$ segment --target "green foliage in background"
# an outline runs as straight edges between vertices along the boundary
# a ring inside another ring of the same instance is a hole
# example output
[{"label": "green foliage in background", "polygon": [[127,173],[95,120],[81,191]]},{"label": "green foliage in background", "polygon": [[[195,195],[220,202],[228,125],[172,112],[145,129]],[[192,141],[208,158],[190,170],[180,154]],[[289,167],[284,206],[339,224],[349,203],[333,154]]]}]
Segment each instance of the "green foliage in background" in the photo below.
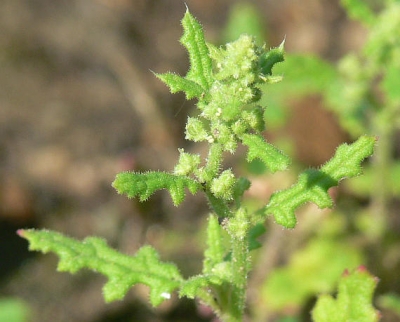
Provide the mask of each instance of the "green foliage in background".
[{"label": "green foliage in background", "polygon": [[[362,161],[372,154],[376,141],[375,135],[360,135],[353,143],[340,145],[334,155],[326,164],[317,169],[308,169],[299,174],[297,182],[290,187],[273,193],[269,200],[263,200],[264,206],[252,212],[246,205],[245,193],[250,187],[250,181],[235,174],[234,169],[224,167],[224,158],[230,154],[234,154],[240,145],[246,147],[246,161],[260,160],[271,174],[288,168],[292,160],[276,146],[266,140],[263,134],[267,109],[262,100],[264,86],[274,88],[282,79],[282,74],[276,72],[279,63],[284,61],[284,44],[269,50],[259,45],[252,36],[244,35],[222,47],[216,47],[206,42],[202,28],[198,21],[187,11],[182,21],[184,31],[181,42],[189,53],[190,69],[184,77],[171,72],[155,75],[168,86],[172,93],[183,92],[187,99],[196,98],[198,115],[188,117],[185,132],[186,139],[209,146],[206,159],[179,148],[180,158],[172,172],[125,172],[117,175],[112,185],[119,193],[144,202],[157,190],[169,190],[174,205],[178,206],[185,198],[187,189],[191,193],[204,193],[210,206],[203,265],[203,269],[198,275],[184,279],[175,264],[162,261],[156,250],[148,245],[144,246],[133,256],[124,255],[112,249],[101,238],[91,237],[78,241],[56,232],[44,230],[19,230],[19,235],[29,241],[31,250],[56,253],[60,258],[58,270],[74,273],[83,268],[87,268],[105,275],[107,279],[103,291],[106,302],[121,299],[132,286],[140,283],[149,286],[151,305],[156,306],[169,299],[172,292],[177,291],[180,297],[198,299],[213,309],[222,321],[233,322],[243,321],[246,304],[246,295],[249,274],[252,268],[251,251],[259,246],[256,238],[264,232],[263,225],[269,216],[273,216],[277,224],[287,228],[295,228],[297,221],[295,213],[299,207],[307,203],[315,203],[320,209],[333,207],[333,201],[328,191],[344,179],[360,175]],[[277,270],[271,281],[278,285],[278,293],[286,292],[301,297],[321,290],[330,291],[343,265],[356,266],[362,261],[357,253],[337,242],[320,239],[312,243],[297,256],[305,257],[308,267],[293,256],[290,269],[281,271],[281,279]],[[346,314],[355,315],[361,307],[354,306],[354,297],[371,300],[372,289],[368,286],[369,280],[364,278],[357,280],[355,292],[349,293],[346,287],[350,278],[339,284],[338,305],[347,307]],[[323,258],[317,255],[338,256],[338,263],[321,272]],[[333,303],[318,304],[314,314],[316,321],[322,321],[320,312],[332,310]],[[291,279],[295,282],[299,279],[299,287],[295,292],[281,283]],[[375,321],[375,311],[367,309],[365,321]],[[304,287],[300,280],[305,278],[307,273],[308,286]],[[272,292],[267,287],[265,293]]]},{"label": "green foliage in background", "polygon": [[29,321],[30,313],[30,309],[28,305],[23,301],[19,299],[15,298],[0,298],[0,321],[15,322],[25,322]]},{"label": "green foliage in background", "polygon": [[380,296],[378,299],[378,302],[379,306],[392,311],[393,313],[397,315],[397,318],[400,318],[400,296],[397,295],[392,293],[391,293]]},{"label": "green foliage in background", "polygon": [[351,321],[363,322],[378,321],[380,317],[379,312],[375,310],[371,304],[372,298],[377,282],[377,278],[373,277],[365,268],[361,266],[355,271],[350,273],[346,271],[341,278],[339,282],[337,298],[335,299],[328,295],[324,295],[320,296],[312,312],[312,317],[315,322],[328,322]]},{"label": "green foliage in background", "polygon": [[[292,254],[287,266],[277,269],[273,271],[264,285],[262,291],[263,300],[268,304],[270,310],[277,311],[281,310],[287,307],[300,308],[307,299],[316,294],[332,292],[340,276],[343,272],[343,267],[356,267],[362,264],[363,260],[355,246],[350,246],[345,242],[322,236],[309,241],[307,246]],[[289,288],[291,292],[281,292]]]}]

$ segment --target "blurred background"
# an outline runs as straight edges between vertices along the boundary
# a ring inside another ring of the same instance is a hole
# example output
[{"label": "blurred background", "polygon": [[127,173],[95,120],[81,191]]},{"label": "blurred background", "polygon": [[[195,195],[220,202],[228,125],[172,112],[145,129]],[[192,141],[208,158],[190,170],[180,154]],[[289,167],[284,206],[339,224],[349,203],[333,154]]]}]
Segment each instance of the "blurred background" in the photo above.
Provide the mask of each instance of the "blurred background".
[{"label": "blurred background", "polygon": [[[191,196],[178,208],[174,208],[168,194],[158,193],[143,205],[118,195],[111,186],[116,173],[127,170],[171,170],[177,160],[179,147],[194,151],[198,149],[184,140],[183,132],[187,115],[193,112],[194,102],[187,102],[181,94],[170,95],[168,89],[151,73],[171,71],[184,75],[188,67],[187,53],[178,41],[182,33],[180,22],[186,10],[184,2],[173,0],[1,0],[0,5],[0,295],[0,315],[8,310],[24,321],[91,322],[126,321],[211,321],[216,319],[206,309],[191,301],[172,299],[154,311],[147,303],[147,288],[135,287],[122,302],[105,304],[101,293],[104,277],[85,271],[72,275],[56,272],[57,257],[27,252],[27,242],[16,235],[16,229],[32,227],[53,229],[80,239],[93,234],[104,237],[109,244],[125,253],[132,254],[144,243],[149,243],[159,250],[165,260],[175,260],[186,277],[200,272],[204,242],[203,229],[208,209],[202,196]],[[361,47],[366,39],[366,31],[360,24],[349,19],[337,0],[271,0],[246,2],[229,0],[186,0],[186,4],[203,25],[208,42],[219,44],[236,38],[236,34],[249,27],[269,47],[278,46],[284,38],[287,53],[313,54],[334,63],[342,56]],[[324,108],[323,101],[318,95],[309,95],[289,102],[285,120],[280,126],[270,126],[266,135],[288,149],[298,162],[294,165],[300,169],[321,164],[330,158],[338,144],[350,140],[349,134],[339,126],[333,113]],[[262,265],[256,267],[251,285],[258,285],[276,267],[289,261],[289,255],[306,243],[311,234],[309,225],[300,225],[299,230],[289,231],[268,227],[268,248],[256,255]],[[313,296],[306,292],[295,304],[276,306],[276,310],[261,315],[258,321],[308,321]],[[286,186],[295,180],[296,174],[285,174],[268,181],[263,177],[254,183],[251,194],[266,199],[273,189]],[[249,290],[249,301],[256,312],[268,306],[257,292]],[[399,253],[393,250],[389,272],[399,267]],[[317,210],[311,206],[306,211],[315,216],[329,217],[331,213]],[[354,199],[343,197],[344,203],[368,203],[366,198]],[[357,252],[349,262],[357,265],[362,261]],[[239,168],[243,172],[254,174],[257,170]],[[390,315],[388,321],[396,321],[395,315]],[[227,163],[240,159],[238,154]]]}]

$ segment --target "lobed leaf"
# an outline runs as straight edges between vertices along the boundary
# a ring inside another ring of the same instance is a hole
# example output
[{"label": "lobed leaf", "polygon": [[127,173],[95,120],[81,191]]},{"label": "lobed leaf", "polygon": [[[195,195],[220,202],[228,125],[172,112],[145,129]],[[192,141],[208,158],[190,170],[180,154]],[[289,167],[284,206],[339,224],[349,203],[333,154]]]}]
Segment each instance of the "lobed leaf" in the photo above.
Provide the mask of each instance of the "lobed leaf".
[{"label": "lobed leaf", "polygon": [[151,171],[146,173],[124,172],[117,174],[116,178],[112,184],[112,185],[120,194],[124,194],[131,198],[138,196],[140,201],[142,202],[148,199],[155,191],[163,189],[169,190],[172,199],[175,206],[177,206],[184,200],[185,194],[185,188],[188,188],[191,193],[195,194],[202,186],[196,181],[186,176],[176,175],[164,172]]},{"label": "lobed leaf", "polygon": [[190,69],[186,76],[187,79],[197,83],[202,86],[203,89],[207,90],[210,88],[213,81],[212,72],[212,62],[209,53],[208,47],[205,40],[203,30],[201,24],[192,16],[188,10],[187,10],[182,20],[182,24],[184,31],[183,35],[180,40],[183,45],[188,51],[190,63]]},{"label": "lobed leaf", "polygon": [[339,283],[337,299],[332,298],[330,295],[323,295],[318,298],[316,305],[312,312],[313,321],[318,322],[339,322],[343,321],[354,322],[375,322],[379,320],[380,316],[379,312],[371,305],[373,293],[376,287],[377,282],[377,278],[374,277],[362,266],[351,273],[347,271],[343,274]]},{"label": "lobed leaf", "polygon": [[338,147],[335,154],[333,158],[327,162],[324,166],[321,167],[321,171],[328,173],[334,180],[339,181],[344,178],[349,177],[354,177],[359,175],[362,173],[361,162],[368,156],[372,155],[376,141],[375,137],[365,135],[360,137],[359,139],[352,144],[343,144]]},{"label": "lobed leaf", "polygon": [[249,148],[247,156],[247,160],[250,162],[257,158],[261,160],[272,172],[274,172],[286,169],[290,163],[290,158],[284,154],[272,145],[266,142],[262,136],[253,134],[243,134],[241,138],[243,144]]},{"label": "lobed leaf", "polygon": [[350,145],[346,144],[342,144],[337,150],[334,157],[323,166],[320,170],[314,169],[309,169],[300,174],[297,183],[287,189],[277,192],[272,195],[268,204],[264,209],[265,214],[273,214],[277,223],[287,228],[293,228],[296,224],[295,210],[300,206],[308,202],[313,202],[320,208],[329,208],[333,206],[333,202],[328,193],[329,188],[337,185],[342,178],[358,176],[361,172],[361,168],[360,164],[364,159],[372,154],[376,138],[368,136],[362,136],[357,141]]},{"label": "lobed leaf", "polygon": [[83,268],[87,268],[105,275],[109,279],[103,288],[104,297],[107,302],[118,300],[123,298],[129,289],[136,284],[141,283],[150,287],[150,301],[153,306],[157,306],[164,300],[169,298],[171,293],[181,285],[183,279],[175,265],[170,263],[161,262],[157,253],[151,246],[143,246],[134,256],[125,255],[109,247],[103,239],[96,237],[89,237],[82,241],[78,241],[72,238],[67,237],[57,232],[45,230],[19,230],[18,234],[22,237],[28,240],[30,244],[29,249],[40,251],[44,253],[53,252],[57,254],[60,258],[57,270],[74,273]]}]

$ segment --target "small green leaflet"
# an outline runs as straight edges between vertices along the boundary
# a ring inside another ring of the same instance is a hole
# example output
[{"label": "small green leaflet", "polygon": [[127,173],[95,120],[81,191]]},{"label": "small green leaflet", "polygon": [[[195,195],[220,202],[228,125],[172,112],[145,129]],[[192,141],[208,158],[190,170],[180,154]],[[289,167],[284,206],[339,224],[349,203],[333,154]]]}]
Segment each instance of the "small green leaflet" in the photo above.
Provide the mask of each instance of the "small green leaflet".
[{"label": "small green leaflet", "polygon": [[199,22],[187,11],[182,21],[184,33],[180,40],[182,44],[188,51],[190,63],[190,68],[186,76],[182,77],[173,73],[154,74],[169,87],[172,93],[180,92],[181,91],[185,93],[187,99],[196,98],[201,98],[203,94],[207,93],[211,86],[213,81],[212,72],[212,62],[209,53],[208,47],[205,41],[203,30]]}]

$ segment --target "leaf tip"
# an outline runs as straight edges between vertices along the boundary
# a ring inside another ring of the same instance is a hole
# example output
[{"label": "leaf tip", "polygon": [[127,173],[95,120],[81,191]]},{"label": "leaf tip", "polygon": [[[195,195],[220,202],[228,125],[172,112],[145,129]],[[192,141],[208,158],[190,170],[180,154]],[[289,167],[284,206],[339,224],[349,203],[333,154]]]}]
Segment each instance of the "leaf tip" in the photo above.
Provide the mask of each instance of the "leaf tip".
[{"label": "leaf tip", "polygon": [[279,46],[278,47],[279,49],[283,51],[284,50],[284,46],[286,41],[286,35],[285,35],[283,40]]},{"label": "leaf tip", "polygon": [[22,229],[18,229],[16,232],[18,236],[23,237],[21,238],[26,238],[26,230]]}]

